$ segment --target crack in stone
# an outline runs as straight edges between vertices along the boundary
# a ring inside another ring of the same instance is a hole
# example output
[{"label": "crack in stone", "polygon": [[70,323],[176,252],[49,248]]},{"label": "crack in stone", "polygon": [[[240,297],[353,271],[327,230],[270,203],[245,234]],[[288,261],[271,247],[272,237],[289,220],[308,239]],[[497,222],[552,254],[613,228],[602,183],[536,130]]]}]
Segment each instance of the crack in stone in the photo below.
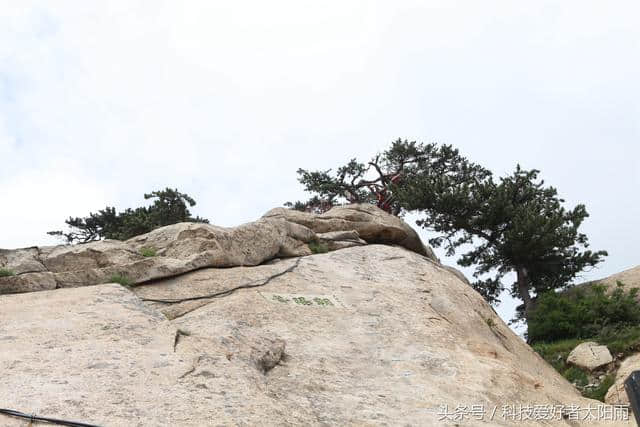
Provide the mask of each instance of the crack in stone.
[{"label": "crack in stone", "polygon": [[429,305],[434,312],[443,319],[447,321],[448,323],[452,324],[452,323],[447,317],[443,315],[437,310],[433,307],[431,303],[429,303]]},{"label": "crack in stone", "polygon": [[191,374],[195,371],[201,360],[203,356],[201,355],[196,358],[191,368],[178,377],[178,379],[182,379]]},{"label": "crack in stone", "polygon": [[204,300],[227,296],[230,295],[236,291],[242,289],[247,289],[265,286],[275,278],[282,276],[295,270],[300,265],[301,258],[298,258],[293,266],[291,266],[280,272],[269,276],[261,282],[254,284],[257,281],[252,281],[226,290],[206,295],[173,299],[140,298],[142,301],[149,302],[153,302],[169,304],[175,304],[189,301]]},{"label": "crack in stone", "polygon": [[189,336],[191,335],[190,332],[179,329],[177,329],[175,333],[173,347],[173,351],[175,352],[179,341],[181,336]]}]

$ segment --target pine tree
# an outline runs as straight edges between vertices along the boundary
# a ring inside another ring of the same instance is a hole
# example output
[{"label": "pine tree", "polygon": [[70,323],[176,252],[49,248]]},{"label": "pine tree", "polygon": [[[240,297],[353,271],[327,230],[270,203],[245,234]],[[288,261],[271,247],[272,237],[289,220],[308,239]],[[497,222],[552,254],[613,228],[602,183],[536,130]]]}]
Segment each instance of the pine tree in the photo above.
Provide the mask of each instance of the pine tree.
[{"label": "pine tree", "polygon": [[180,222],[194,222],[209,223],[207,219],[192,216],[188,208],[187,204],[191,207],[195,206],[195,200],[186,194],[181,193],[176,189],[165,188],[165,190],[152,192],[144,195],[145,200],[153,199],[153,204],[148,207],[129,208],[117,214],[115,207],[108,207],[95,213],[91,213],[86,217],[71,217],[65,221],[70,230],[66,232],[60,231],[51,231],[46,234],[62,237],[67,243],[84,243],[105,238],[109,239],[126,240],[137,235],[143,234],[159,227]]},{"label": "pine tree", "polygon": [[[374,193],[365,190],[372,181],[364,178],[368,172],[375,171],[376,179],[384,183],[393,195],[393,213],[416,212],[423,214],[416,224],[438,234],[428,242],[435,247],[444,247],[449,256],[469,244],[473,248],[462,253],[458,263],[463,266],[475,266],[476,281],[472,286],[490,302],[494,304],[505,287],[502,281],[507,273],[515,272],[517,279],[510,287],[511,294],[523,301],[523,313],[526,320],[531,308],[533,295],[567,286],[580,272],[601,262],[607,251],[589,251],[588,237],[578,230],[588,214],[584,205],[578,205],[572,209],[566,209],[555,188],[546,186],[538,178],[540,170],[524,170],[518,165],[513,173],[496,181],[490,171],[479,165],[471,162],[450,145],[423,144],[397,140],[384,152],[365,165],[354,160],[331,176],[330,171],[318,172],[298,171],[300,182],[315,196],[308,203],[297,202],[300,209],[320,201],[329,206],[347,201],[372,202]],[[400,176],[399,180],[390,183],[391,176]]]}]

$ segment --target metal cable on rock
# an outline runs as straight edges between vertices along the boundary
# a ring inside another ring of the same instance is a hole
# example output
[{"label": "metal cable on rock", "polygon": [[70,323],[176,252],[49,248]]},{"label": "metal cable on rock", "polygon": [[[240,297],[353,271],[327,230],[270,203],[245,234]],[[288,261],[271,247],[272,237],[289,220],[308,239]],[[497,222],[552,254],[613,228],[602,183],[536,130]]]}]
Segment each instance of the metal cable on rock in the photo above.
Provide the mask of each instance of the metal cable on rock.
[{"label": "metal cable on rock", "polygon": [[90,424],[81,422],[71,421],[39,416],[35,415],[36,414],[29,415],[19,411],[8,409],[0,408],[0,414],[26,419],[32,422],[37,421],[60,425],[64,426],[75,427],[101,427],[94,424]]}]

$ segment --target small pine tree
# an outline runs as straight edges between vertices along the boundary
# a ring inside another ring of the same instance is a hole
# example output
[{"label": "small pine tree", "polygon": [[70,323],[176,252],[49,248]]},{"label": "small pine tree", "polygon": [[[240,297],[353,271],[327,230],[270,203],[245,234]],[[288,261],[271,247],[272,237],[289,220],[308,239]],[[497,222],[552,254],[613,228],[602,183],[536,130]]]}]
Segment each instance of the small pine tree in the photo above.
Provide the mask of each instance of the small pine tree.
[{"label": "small pine tree", "polygon": [[148,207],[129,208],[117,214],[115,207],[108,207],[95,213],[91,213],[86,217],[71,217],[65,221],[69,228],[68,232],[58,231],[51,231],[46,234],[62,237],[67,243],[84,243],[105,238],[120,240],[126,240],[137,235],[143,234],[159,227],[180,222],[193,222],[208,223],[209,221],[198,216],[193,217],[188,208],[196,205],[195,200],[186,194],[181,193],[176,189],[165,188],[165,190],[152,192],[144,195],[145,200],[153,199],[153,204]]}]

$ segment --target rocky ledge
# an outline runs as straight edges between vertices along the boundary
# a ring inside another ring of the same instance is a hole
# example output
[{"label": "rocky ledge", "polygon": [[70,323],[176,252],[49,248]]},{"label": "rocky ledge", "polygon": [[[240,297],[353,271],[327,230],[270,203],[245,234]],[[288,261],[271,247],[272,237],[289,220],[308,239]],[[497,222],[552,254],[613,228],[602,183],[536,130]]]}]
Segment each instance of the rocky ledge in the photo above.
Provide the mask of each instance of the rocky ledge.
[{"label": "rocky ledge", "polygon": [[[0,277],[0,294],[28,292],[110,283],[115,276],[131,284],[140,284],[151,280],[174,276],[207,267],[255,266],[275,258],[311,255],[318,246],[327,251],[373,243],[382,243],[402,246],[438,262],[430,248],[424,245],[415,231],[400,219],[390,215],[372,205],[362,204],[337,207],[319,215],[278,208],[271,210],[257,221],[230,228],[198,223],[180,223],[164,227],[126,241],[105,240],[76,245],[65,245],[7,250],[0,249],[0,267],[11,272],[10,276]],[[154,256],[145,256],[145,249],[152,252]]]}]

